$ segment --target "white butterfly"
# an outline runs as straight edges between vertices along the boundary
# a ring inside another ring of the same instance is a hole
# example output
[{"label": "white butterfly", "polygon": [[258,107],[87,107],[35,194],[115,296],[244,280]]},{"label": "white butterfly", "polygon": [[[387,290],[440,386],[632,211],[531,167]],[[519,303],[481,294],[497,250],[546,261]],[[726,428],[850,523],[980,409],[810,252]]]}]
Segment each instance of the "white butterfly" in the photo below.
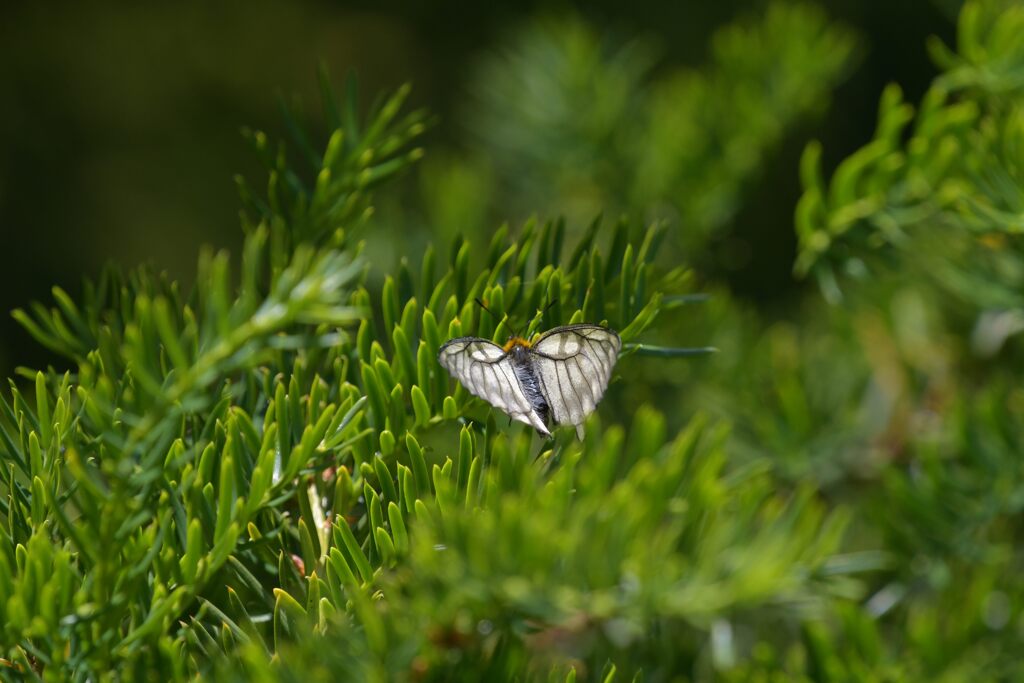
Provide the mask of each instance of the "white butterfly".
[{"label": "white butterfly", "polygon": [[439,348],[438,361],[471,392],[517,420],[530,425],[543,437],[551,437],[548,424],[551,417],[556,425],[575,425],[578,438],[583,439],[583,422],[596,407],[605,392],[621,347],[621,340],[615,331],[595,325],[577,324],[553,328],[533,342],[513,335],[503,347],[482,338],[462,337],[450,340]]}]

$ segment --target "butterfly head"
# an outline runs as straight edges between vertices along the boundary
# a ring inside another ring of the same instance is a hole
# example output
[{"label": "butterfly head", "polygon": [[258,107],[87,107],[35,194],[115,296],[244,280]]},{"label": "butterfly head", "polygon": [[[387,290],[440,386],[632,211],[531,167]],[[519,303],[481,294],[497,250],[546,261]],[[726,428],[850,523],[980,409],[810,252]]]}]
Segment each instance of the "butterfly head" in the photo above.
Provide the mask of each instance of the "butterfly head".
[{"label": "butterfly head", "polygon": [[509,337],[509,338],[503,347],[504,352],[508,352],[517,347],[531,348],[532,342],[525,338],[515,335]]}]

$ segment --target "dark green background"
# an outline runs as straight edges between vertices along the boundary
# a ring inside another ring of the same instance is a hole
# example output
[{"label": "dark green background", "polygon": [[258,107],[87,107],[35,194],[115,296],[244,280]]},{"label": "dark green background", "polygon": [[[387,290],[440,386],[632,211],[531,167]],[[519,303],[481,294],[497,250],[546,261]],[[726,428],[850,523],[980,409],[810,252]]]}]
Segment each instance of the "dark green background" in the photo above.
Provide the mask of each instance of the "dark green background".
[{"label": "dark green background", "polygon": [[[571,6],[536,3],[390,3],[256,2],[109,4],[6,3],[0,11],[0,131],[0,238],[5,254],[0,280],[0,370],[7,376],[16,365],[40,366],[52,361],[6,313],[33,300],[49,301],[54,283],[76,294],[83,277],[95,274],[107,260],[130,266],[147,262],[178,277],[190,278],[201,243],[236,250],[240,241],[233,173],[255,174],[255,158],[238,132],[243,124],[278,133],[277,94],[297,95],[313,109],[316,103],[315,66],[323,59],[338,82],[350,70],[357,72],[364,97],[412,80],[414,104],[427,105],[440,119],[426,140],[427,152],[459,146],[465,138],[459,114],[470,69],[480,56],[499,48],[508,33],[538,13],[564,10]],[[897,80],[915,102],[935,73],[922,46],[930,33],[951,41],[956,8],[950,2],[827,2],[825,11],[860,33],[864,60],[836,94],[825,117],[790,134],[735,221],[734,234],[748,243],[750,258],[740,269],[719,272],[736,292],[766,306],[780,303],[797,287],[790,275],[793,251],[792,210],[799,193],[796,162],[807,138],[823,138],[829,167],[869,139],[881,88]],[[574,8],[613,37],[649,36],[661,45],[661,65],[701,65],[712,30],[761,4],[734,0],[722,2],[648,3],[597,2]],[[481,225],[487,235],[495,226]]]}]

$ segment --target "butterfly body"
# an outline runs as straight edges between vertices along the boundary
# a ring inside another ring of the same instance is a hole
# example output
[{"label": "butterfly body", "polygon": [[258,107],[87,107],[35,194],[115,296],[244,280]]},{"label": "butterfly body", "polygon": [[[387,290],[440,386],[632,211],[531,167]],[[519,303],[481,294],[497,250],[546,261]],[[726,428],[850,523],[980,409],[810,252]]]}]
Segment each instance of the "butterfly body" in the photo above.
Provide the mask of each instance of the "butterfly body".
[{"label": "butterfly body", "polygon": [[595,325],[581,324],[553,328],[533,341],[513,336],[503,347],[476,336],[451,339],[439,348],[438,361],[469,391],[515,419],[530,425],[543,437],[551,437],[549,423],[575,426],[579,437],[583,434],[582,424],[603,396],[621,347],[621,341],[615,331]]},{"label": "butterfly body", "polygon": [[550,408],[541,390],[541,385],[533,361],[529,346],[521,345],[513,345],[507,353],[516,377],[525,396],[545,426],[549,423]]}]

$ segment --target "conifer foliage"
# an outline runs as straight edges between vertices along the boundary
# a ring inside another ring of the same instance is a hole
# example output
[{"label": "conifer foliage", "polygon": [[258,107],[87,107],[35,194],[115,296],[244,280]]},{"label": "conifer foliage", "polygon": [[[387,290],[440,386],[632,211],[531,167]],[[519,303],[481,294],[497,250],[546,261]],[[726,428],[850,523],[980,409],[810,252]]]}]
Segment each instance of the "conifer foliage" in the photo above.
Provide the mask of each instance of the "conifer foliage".
[{"label": "conifer foliage", "polygon": [[[0,401],[0,674],[15,680],[432,680],[952,680],[1020,677],[1022,554],[1018,546],[1024,485],[1018,453],[1024,402],[1005,369],[1020,373],[1011,319],[1021,316],[1019,241],[1024,192],[1024,11],[994,0],[964,6],[957,51],[932,45],[942,72],[914,117],[894,86],[883,94],[878,135],[824,181],[818,145],[809,145],[801,169],[806,192],[797,209],[798,273],[817,275],[832,309],[811,294],[799,329],[765,323],[728,298],[695,306],[697,276],[662,248],[675,225],[621,220],[578,225],[555,219],[501,227],[482,245],[460,237],[387,271],[366,263],[362,243],[372,229],[373,191],[420,160],[419,137],[432,121],[424,111],[406,112],[407,87],[359,115],[353,86],[340,99],[323,75],[324,143],[288,113],[289,145],[247,132],[267,171],[259,187],[240,179],[245,239],[241,254],[203,252],[194,284],[186,286],[150,270],[106,270],[75,300],[63,291],[14,314],[38,342],[63,357],[68,370],[23,371]],[[497,413],[450,379],[435,357],[444,340],[469,333],[494,340],[582,321],[611,325],[625,342],[614,380],[581,443],[566,429],[547,442]],[[765,39],[781,24],[817,46],[825,28],[820,13],[776,5],[760,27],[722,35],[719,54],[736,56],[740,34]],[[678,320],[702,326],[723,352],[679,347]],[[756,64],[723,59],[712,82],[755,83]],[[763,64],[801,93],[800,58]],[[751,168],[724,166],[725,194],[736,202]],[[804,108],[776,103],[782,119]],[[737,134],[729,120],[711,138]]]}]

